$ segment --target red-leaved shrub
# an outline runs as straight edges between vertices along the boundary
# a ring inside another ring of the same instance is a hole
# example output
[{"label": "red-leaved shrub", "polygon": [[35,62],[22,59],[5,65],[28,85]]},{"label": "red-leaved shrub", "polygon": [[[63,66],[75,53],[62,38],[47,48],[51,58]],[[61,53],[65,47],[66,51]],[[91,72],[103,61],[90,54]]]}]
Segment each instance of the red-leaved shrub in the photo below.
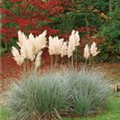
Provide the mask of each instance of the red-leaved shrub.
[{"label": "red-leaved shrub", "polygon": [[48,23],[52,22],[52,18],[55,17],[59,17],[61,13],[63,13],[65,9],[65,8],[69,3],[70,0],[32,0],[2,0],[1,5],[1,13],[2,17],[1,21],[2,25],[1,31],[2,39],[3,40],[7,42],[16,40],[17,36],[17,31],[20,30],[26,33],[26,34],[33,33],[34,35],[38,35],[39,34],[45,30],[47,30],[47,35],[54,35],[58,33],[60,31],[57,29],[52,29],[52,28],[48,26]]}]

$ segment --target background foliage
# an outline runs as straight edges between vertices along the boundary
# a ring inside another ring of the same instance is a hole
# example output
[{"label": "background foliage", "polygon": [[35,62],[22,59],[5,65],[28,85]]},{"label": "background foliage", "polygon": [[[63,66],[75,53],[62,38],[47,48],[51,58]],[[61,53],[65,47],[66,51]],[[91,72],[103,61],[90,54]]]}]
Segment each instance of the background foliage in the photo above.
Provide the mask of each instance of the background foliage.
[{"label": "background foliage", "polygon": [[109,13],[108,15],[109,15],[111,19],[110,19],[104,23],[100,29],[100,35],[104,36],[106,39],[106,40],[105,44],[101,46],[101,56],[104,56],[100,58],[103,60],[115,62],[113,61],[120,61],[120,14],[119,16],[120,12],[120,1],[118,1],[116,0],[114,6],[115,4],[115,7],[113,11],[114,12]]},{"label": "background foliage", "polygon": [[[113,1],[112,8],[113,8],[111,12],[109,12],[109,0],[54,0],[21,0],[2,0],[1,19],[2,26],[1,33],[1,46],[2,52],[4,52],[13,45],[16,45],[17,36],[17,32],[19,29],[27,34],[32,33],[36,35],[40,34],[43,30],[47,30],[49,36],[50,35],[58,35],[61,37],[65,38],[67,41],[70,34],[73,29],[77,30],[80,32],[81,40],[81,53],[86,43],[90,43],[93,41],[97,42],[100,48],[101,52],[102,53],[98,56],[98,60],[105,61],[119,61],[120,57],[120,45],[119,38],[120,34],[119,29],[120,24],[119,19],[119,15],[118,15],[120,11],[119,7],[120,1],[116,0]],[[112,57],[109,56],[112,55]]]}]

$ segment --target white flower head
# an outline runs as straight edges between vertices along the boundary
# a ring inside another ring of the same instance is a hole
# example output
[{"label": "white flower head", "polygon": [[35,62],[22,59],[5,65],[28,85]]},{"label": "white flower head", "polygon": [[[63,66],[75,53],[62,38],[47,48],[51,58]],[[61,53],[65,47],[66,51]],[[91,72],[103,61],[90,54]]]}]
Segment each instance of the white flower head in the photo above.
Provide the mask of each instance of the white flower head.
[{"label": "white flower head", "polygon": [[41,49],[44,49],[42,48],[46,47],[46,42],[47,44],[46,37],[46,31],[43,32],[43,33],[38,36],[34,37],[32,33],[30,33],[28,40],[30,42],[32,49],[34,53],[34,54],[38,54],[39,51],[40,53]]},{"label": "white flower head", "polygon": [[18,65],[22,65],[23,61],[24,63],[24,58],[20,55],[18,50],[14,47],[12,47],[12,51],[11,51],[14,57],[13,58],[17,63]]},{"label": "white flower head", "polygon": [[36,43],[34,35],[31,33],[30,32],[28,39],[31,45],[34,47],[36,46]]},{"label": "white flower head", "polygon": [[46,36],[47,32],[46,29],[43,33],[36,37],[36,48],[38,52],[41,51],[42,48],[43,50],[44,46],[45,48],[47,43],[46,38],[47,40]]},{"label": "white flower head", "polygon": [[72,56],[75,49],[75,45],[74,36],[72,35],[71,34],[69,38],[68,51],[68,57],[71,57]]},{"label": "white flower head", "polygon": [[41,63],[41,59],[42,51],[40,51],[36,57],[35,62],[35,70],[36,70],[40,67]]},{"label": "white flower head", "polygon": [[72,56],[76,46],[79,46],[80,43],[78,42],[80,41],[79,32],[74,30],[73,30],[69,38],[68,51],[68,57],[71,57]]},{"label": "white flower head", "polygon": [[51,35],[49,38],[49,48],[48,46],[49,50],[49,54],[51,55],[55,54],[55,52],[54,43],[55,45],[54,40]]},{"label": "white flower head", "polygon": [[73,30],[69,38],[69,47],[71,50],[72,51],[76,50],[75,49],[75,42],[74,35],[75,31]]},{"label": "white flower head", "polygon": [[90,50],[88,44],[86,44],[84,50],[84,56],[87,60],[89,58],[90,54]]},{"label": "white flower head", "polygon": [[79,33],[77,30],[75,34],[74,33],[75,42],[75,46],[79,46],[80,42],[79,44],[80,41],[80,38]]},{"label": "white flower head", "polygon": [[75,43],[75,46],[79,46],[80,42],[79,44],[80,40],[79,32],[78,31],[72,30],[71,37],[72,35]]},{"label": "white flower head", "polygon": [[21,52],[21,56],[25,59],[30,59],[32,62],[34,60],[35,56],[33,49],[33,47],[31,43],[30,44],[29,40],[26,40],[23,45],[22,45],[20,50]]},{"label": "white flower head", "polygon": [[27,39],[27,38],[24,33],[19,30],[18,33],[18,40],[17,45],[18,43],[19,47],[21,47]]},{"label": "white flower head", "polygon": [[61,50],[64,39],[61,39],[57,38],[55,42],[55,54],[58,55],[61,53]]},{"label": "white flower head", "polygon": [[49,54],[52,55],[59,55],[61,52],[62,42],[63,44],[64,39],[59,39],[58,36],[52,38],[50,35],[49,40]]},{"label": "white flower head", "polygon": [[61,57],[65,57],[63,56],[67,55],[67,48],[68,50],[67,42],[64,42],[61,48]]},{"label": "white flower head", "polygon": [[37,54],[37,49],[36,51],[37,47],[36,39],[32,33],[30,33],[28,38],[29,44],[32,48],[33,53],[36,54]]},{"label": "white flower head", "polygon": [[93,42],[90,49],[90,53],[91,53],[93,57],[97,55],[97,54],[101,52],[97,50],[97,47],[95,42]]}]

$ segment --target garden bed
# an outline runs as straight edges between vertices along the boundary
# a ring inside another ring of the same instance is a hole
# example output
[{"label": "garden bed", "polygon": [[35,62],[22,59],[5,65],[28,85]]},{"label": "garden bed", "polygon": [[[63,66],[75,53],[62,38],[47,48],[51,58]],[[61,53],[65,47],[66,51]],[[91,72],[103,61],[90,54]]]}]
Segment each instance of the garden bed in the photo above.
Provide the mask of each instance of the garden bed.
[{"label": "garden bed", "polygon": [[[7,78],[11,77],[15,78],[19,77],[20,73],[20,66],[18,66],[12,57],[12,54],[11,53],[7,53],[1,56],[1,69],[0,78],[1,80],[5,80],[6,82]],[[114,78],[117,79],[118,82],[120,82],[120,63],[107,63],[99,62],[101,63],[97,63],[94,65],[103,69],[106,69],[107,70],[109,75]],[[44,68],[48,68],[49,66],[49,60],[50,60],[48,56],[46,55],[44,55],[43,58],[46,66],[44,66]],[[85,63],[81,63],[81,67],[82,65],[83,64]]]}]

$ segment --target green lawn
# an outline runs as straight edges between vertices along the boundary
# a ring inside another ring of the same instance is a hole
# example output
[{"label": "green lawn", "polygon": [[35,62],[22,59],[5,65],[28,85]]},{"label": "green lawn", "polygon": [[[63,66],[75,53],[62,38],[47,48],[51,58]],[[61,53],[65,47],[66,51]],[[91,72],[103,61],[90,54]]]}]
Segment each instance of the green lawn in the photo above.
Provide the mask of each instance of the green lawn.
[{"label": "green lawn", "polygon": [[10,120],[8,118],[8,114],[6,110],[4,109],[6,108],[0,107],[0,120]]},{"label": "green lawn", "polygon": [[[108,108],[102,112],[95,118],[91,118],[87,117],[88,118],[81,118],[71,119],[65,118],[61,120],[120,120],[120,93],[115,94],[113,97],[111,97],[109,101]],[[9,116],[8,115],[5,109],[1,107],[0,108],[0,120],[10,120],[6,118]]]}]

